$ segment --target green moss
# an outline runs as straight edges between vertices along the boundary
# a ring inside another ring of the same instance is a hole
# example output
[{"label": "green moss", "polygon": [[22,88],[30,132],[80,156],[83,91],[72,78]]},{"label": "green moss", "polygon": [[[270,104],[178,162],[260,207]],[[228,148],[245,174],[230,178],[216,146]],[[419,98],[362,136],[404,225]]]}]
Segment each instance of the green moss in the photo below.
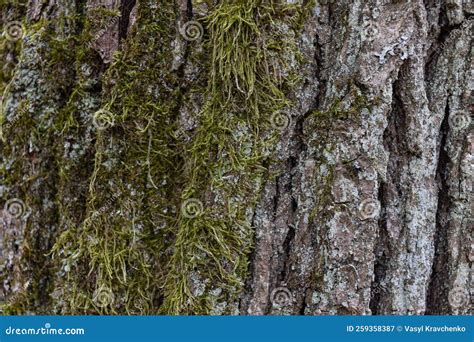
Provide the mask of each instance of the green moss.
[{"label": "green moss", "polygon": [[[61,291],[69,301],[63,304],[63,311],[71,313],[110,313],[125,312],[133,314],[153,314],[154,301],[160,294],[161,289],[160,274],[164,272],[163,254],[167,247],[168,232],[156,231],[155,226],[172,226],[172,216],[163,212],[164,208],[170,207],[174,194],[168,187],[154,187],[154,180],[170,179],[169,186],[174,184],[172,175],[180,164],[176,152],[172,148],[175,143],[172,135],[177,105],[179,101],[179,90],[169,68],[171,61],[171,37],[176,35],[174,28],[175,17],[172,4],[164,1],[158,12],[146,7],[140,7],[138,14],[140,25],[124,45],[124,51],[116,56],[114,62],[103,77],[103,96],[101,108],[109,111],[114,125],[101,130],[96,130],[95,159],[89,182],[85,219],[80,224],[65,231],[55,245],[52,255],[59,256],[62,261],[60,268],[65,277],[60,285]],[[97,293],[113,294],[114,299],[104,305],[97,301]],[[68,119],[70,127],[74,127],[74,120]],[[71,118],[70,114],[65,113],[64,118]],[[79,89],[76,96],[81,97]]]},{"label": "green moss", "polygon": [[[271,126],[271,116],[292,105],[285,95],[300,79],[295,72],[303,61],[296,45],[297,31],[307,10],[300,5],[281,5],[265,0],[226,0],[211,8],[209,16],[200,20],[207,28],[202,44],[187,42],[189,64],[204,66],[195,83],[183,85],[185,76],[169,67],[175,62],[176,10],[174,3],[164,0],[158,2],[159,12],[148,6],[140,6],[137,15],[138,23],[105,73],[101,73],[97,57],[88,43],[96,31],[118,15],[105,9],[106,23],[93,15],[91,21],[81,23],[85,29],[80,35],[65,39],[55,39],[48,23],[38,23],[36,28],[47,42],[44,53],[50,82],[58,81],[58,92],[66,93],[58,109],[42,116],[48,126],[38,127],[36,134],[47,133],[43,145],[54,146],[54,163],[58,179],[56,203],[60,217],[50,218],[58,221],[61,233],[48,257],[56,261],[55,308],[58,312],[71,314],[114,313],[147,314],[161,313],[174,314],[209,314],[216,305],[223,307],[223,313],[230,313],[246,278],[254,231],[250,225],[249,210],[257,203],[267,171],[264,166],[270,160],[280,133]],[[199,93],[202,103],[201,110],[190,113],[197,127],[189,133],[189,139],[182,139],[175,134],[180,128],[179,109]],[[204,209],[194,218],[183,214],[182,205],[188,199],[199,199]],[[112,124],[102,130],[93,126],[92,119],[98,110],[107,110]],[[113,294],[113,300],[102,305],[97,300],[97,293]],[[61,70],[72,63],[74,74],[62,75]],[[31,117],[25,114],[18,124]]]},{"label": "green moss", "polygon": [[[2,61],[2,66],[0,69],[0,88],[1,100],[3,100],[8,90],[8,84],[10,83],[22,49],[22,38],[14,41],[7,39],[3,31],[9,22],[4,22],[2,24],[0,38],[0,58]],[[11,19],[16,17],[20,18],[26,9],[26,5],[22,3],[15,4],[14,9],[11,8],[13,4],[6,2],[0,2],[0,13],[6,13],[8,9]],[[3,110],[3,103],[0,102],[0,119],[1,121],[4,115]],[[6,21],[6,18],[3,19]]]},{"label": "green moss", "polygon": [[[2,164],[0,175],[0,182],[4,188],[4,200],[14,197],[19,198],[30,208],[28,220],[21,223],[22,234],[18,241],[21,259],[15,264],[16,282],[23,285],[28,284],[28,288],[10,300],[5,310],[11,313],[24,313],[35,307],[37,313],[41,313],[49,303],[45,280],[52,276],[51,262],[45,255],[49,250],[50,244],[54,237],[58,217],[54,199],[55,186],[51,180],[57,177],[53,156],[58,145],[51,119],[61,106],[65,94],[61,92],[64,88],[58,87],[58,79],[53,80],[47,78],[51,71],[58,67],[43,63],[49,56],[50,42],[46,20],[41,20],[37,23],[25,26],[27,41],[20,43],[23,55],[15,67],[16,77],[10,80],[3,94],[9,105],[9,111],[2,105],[0,116],[0,129]],[[1,280],[12,278],[10,274],[0,276]]]},{"label": "green moss", "polygon": [[[269,122],[272,115],[290,105],[284,93],[284,88],[290,86],[292,77],[278,77],[279,73],[292,69],[285,58],[295,54],[295,41],[291,30],[285,29],[285,7],[277,8],[270,1],[244,0],[240,1],[223,1],[212,9],[205,21],[209,34],[209,53],[211,57],[205,103],[202,110],[197,116],[199,124],[191,142],[183,151],[185,156],[184,175],[186,180],[181,197],[182,201],[199,199],[204,208],[197,217],[189,218],[181,212],[177,222],[176,238],[167,276],[165,280],[165,300],[161,312],[177,314],[209,314],[216,302],[226,305],[224,312],[231,313],[248,273],[248,256],[251,251],[254,233],[247,215],[248,209],[255,206],[262,188],[262,180],[266,171],[263,166],[269,159],[279,133],[270,127]],[[222,289],[223,293],[216,298],[211,294]]]}]

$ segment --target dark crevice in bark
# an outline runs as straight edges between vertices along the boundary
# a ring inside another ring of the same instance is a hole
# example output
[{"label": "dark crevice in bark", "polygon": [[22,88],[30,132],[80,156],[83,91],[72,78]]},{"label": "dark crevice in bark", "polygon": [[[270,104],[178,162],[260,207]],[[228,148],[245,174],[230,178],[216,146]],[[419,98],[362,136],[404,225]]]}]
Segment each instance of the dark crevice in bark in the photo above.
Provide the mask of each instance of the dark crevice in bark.
[{"label": "dark crevice in bark", "polygon": [[301,128],[303,131],[304,124],[304,120],[309,116],[311,112],[319,107],[321,102],[322,102],[322,98],[326,92],[327,80],[323,80],[322,77],[321,70],[324,64],[323,61],[323,48],[319,41],[319,37],[316,33],[314,44],[313,43],[314,51],[314,59],[315,65],[314,72],[314,76],[318,83],[318,93],[314,100],[313,106],[304,116],[301,123]]},{"label": "dark crevice in bark", "polygon": [[295,235],[295,227],[291,224],[289,225],[288,226],[288,230],[287,234],[283,243],[283,252],[281,258],[283,260],[283,264],[285,265],[281,271],[278,277],[278,282],[286,282],[288,262],[290,257],[291,257],[291,245],[294,239]]},{"label": "dark crevice in bark", "polygon": [[450,159],[446,148],[446,144],[449,126],[448,122],[449,108],[447,103],[445,111],[445,116],[441,126],[440,135],[440,145],[437,169],[436,174],[436,178],[438,185],[438,206],[436,216],[436,230],[434,239],[435,247],[435,252],[430,280],[427,295],[427,301],[426,305],[427,309],[426,314],[431,315],[445,314],[442,309],[444,300],[448,296],[446,282],[448,278],[448,270],[446,266],[448,263],[448,231],[449,223],[447,220],[450,204],[449,191],[449,187],[447,183],[447,179],[448,175],[446,173]]},{"label": "dark crevice in bark", "polygon": [[[327,84],[327,80],[322,78],[322,69],[324,65],[324,56],[323,47],[319,42],[318,30],[316,32],[313,45],[314,51],[313,58],[314,66],[313,73],[315,81],[317,82],[318,88],[313,100],[308,109],[304,114],[300,116],[296,122],[294,135],[291,137],[296,141],[295,143],[294,152],[298,159],[298,163],[301,168],[301,163],[304,162],[307,155],[308,146],[305,137],[304,129],[307,118],[316,110],[320,107],[323,102],[326,91]],[[314,289],[314,285],[311,281],[307,282],[306,281],[302,282],[300,277],[294,277],[299,286],[304,288],[302,300],[298,300],[294,311],[300,315],[305,315],[311,297],[308,298],[308,293],[312,293]],[[293,207],[293,212],[296,213],[298,204],[295,199],[302,191],[297,187],[293,187],[292,200],[294,200]],[[292,263],[296,261],[291,255],[296,252],[289,250],[290,256],[288,264],[285,268],[287,268],[289,274],[291,271]],[[301,180],[303,175],[299,174],[294,178]],[[306,224],[313,226],[312,220]],[[318,250],[317,246],[313,246],[316,252]]]},{"label": "dark crevice in bark", "polygon": [[307,300],[308,295],[308,291],[311,290],[311,289],[307,287],[304,292],[303,301],[299,309],[298,314],[304,316],[305,314],[306,309],[308,305]]},{"label": "dark crevice in bark", "polygon": [[[294,187],[293,183],[294,179],[294,173],[298,164],[294,156],[290,156],[287,164],[288,164],[287,172],[289,176],[289,179],[285,191],[291,194],[290,203],[289,214],[287,220],[287,226],[288,230],[282,247],[283,251],[280,257],[283,266],[279,273],[278,282],[286,282],[289,274],[289,267],[291,254],[292,244],[294,240],[295,236],[295,227],[293,223],[295,213],[298,205],[296,200],[294,196]],[[299,146],[297,146],[295,150],[296,156],[299,156]]]},{"label": "dark crevice in bark", "polygon": [[387,205],[385,196],[387,184],[383,182],[379,186],[378,198],[381,208],[380,214],[380,219],[378,223],[378,229],[377,240],[375,244],[374,254],[375,258],[374,269],[374,279],[371,285],[371,296],[369,304],[369,308],[374,315],[378,314],[379,303],[382,295],[381,290],[381,281],[385,278],[386,270],[384,266],[388,257],[386,253],[385,242],[388,238],[387,229],[387,221],[386,219],[387,213],[386,209]]},{"label": "dark crevice in bark", "polygon": [[[86,1],[80,0],[76,0],[75,4],[76,10],[79,16],[79,18],[84,18],[84,16],[86,12]],[[75,21],[75,34],[78,35],[83,31],[84,27],[84,21],[83,19],[79,19]]]},{"label": "dark crevice in bark", "polygon": [[[301,182],[302,175],[299,167],[304,157],[308,148],[304,139],[304,123],[306,119],[313,111],[316,107],[318,101],[316,97],[309,110],[303,115],[299,117],[295,124],[295,129],[291,138],[294,141],[292,155],[289,160],[290,164],[290,173],[291,177],[290,181],[291,189],[291,218],[296,225],[298,223],[294,221],[299,205],[297,199],[301,191],[298,185],[294,185],[295,182]],[[291,270],[293,262],[295,262],[294,253],[294,243],[296,235],[296,226],[290,225],[288,234],[284,244],[285,248],[285,269],[287,274],[286,277],[291,283]],[[307,306],[306,298],[306,294],[310,285],[296,280],[299,286],[304,287],[303,295],[301,303],[298,301],[295,311],[303,316]],[[299,288],[297,292],[302,291]]]},{"label": "dark crevice in bark", "polygon": [[280,177],[276,177],[275,182],[275,194],[273,198],[273,210],[274,218],[277,214],[278,210],[278,201],[280,197]]},{"label": "dark crevice in bark", "polygon": [[[373,314],[383,314],[384,299],[387,291],[384,282],[388,268],[389,262],[393,252],[393,248],[390,242],[390,236],[388,230],[388,226],[394,218],[389,206],[389,202],[395,198],[401,199],[400,209],[403,208],[404,193],[401,174],[404,164],[408,162],[406,158],[410,158],[405,133],[407,128],[407,124],[402,101],[399,95],[403,80],[397,79],[393,85],[391,113],[388,114],[388,123],[383,136],[383,143],[384,147],[389,153],[388,170],[387,174],[389,175],[386,182],[381,182],[378,194],[378,198],[381,207],[380,218],[378,224],[378,235],[374,250],[375,261],[374,262],[374,280],[371,285],[371,297],[369,306]],[[406,66],[402,65],[398,75],[403,75],[402,69]],[[400,224],[405,224],[405,220],[399,220]],[[404,227],[401,228],[400,235],[403,234]]]},{"label": "dark crevice in bark", "polygon": [[126,38],[129,25],[130,17],[131,12],[136,3],[136,0],[122,0],[121,3],[120,7],[120,11],[121,15],[120,14],[119,29],[119,40]]},{"label": "dark crevice in bark", "polygon": [[[249,306],[249,296],[253,291],[253,279],[255,278],[256,270],[255,266],[256,264],[257,253],[256,248],[252,248],[252,250],[249,256],[249,264],[248,273],[249,275],[245,281],[245,285],[242,291],[245,295],[240,297],[238,306],[239,310],[242,314],[246,313]],[[251,222],[251,226],[254,227],[256,226],[255,221],[257,214],[254,210]],[[268,170],[268,161],[264,165],[265,169]],[[254,235],[254,247],[256,243]]]},{"label": "dark crevice in bark", "polygon": [[[295,236],[295,228],[292,223],[293,213],[290,214],[291,208],[284,208],[288,211],[288,215],[285,221],[287,232],[284,240],[281,246],[278,246],[278,255],[276,263],[274,263],[274,256],[271,257],[271,263],[276,265],[275,268],[271,274],[271,284],[278,286],[285,285],[287,282],[288,274],[287,270],[289,262],[289,258],[291,257],[291,246]],[[287,203],[281,201],[281,196],[287,193],[292,194],[293,187],[292,182],[293,181],[292,172],[295,163],[290,156],[286,164],[286,170],[285,172],[288,177],[287,183],[285,184],[287,178],[283,176],[277,178],[275,185],[275,195],[273,199],[274,209],[274,223],[279,220],[280,213],[278,207]]]},{"label": "dark crevice in bark", "polygon": [[192,0],[188,0],[187,3],[187,12],[188,18],[191,18],[193,15],[193,7]]}]

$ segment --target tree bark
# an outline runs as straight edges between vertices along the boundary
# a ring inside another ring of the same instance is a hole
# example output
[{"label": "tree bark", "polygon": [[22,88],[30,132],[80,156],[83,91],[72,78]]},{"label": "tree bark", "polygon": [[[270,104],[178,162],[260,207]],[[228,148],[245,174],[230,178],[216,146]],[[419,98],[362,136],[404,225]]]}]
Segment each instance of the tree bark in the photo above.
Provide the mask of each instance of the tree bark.
[{"label": "tree bark", "polygon": [[472,209],[474,142],[471,121],[473,109],[473,1],[467,0],[272,1],[268,0],[98,0],[6,1],[0,3],[3,32],[1,39],[0,190],[0,312],[7,314],[177,314],[300,315],[381,314],[473,314],[474,250]]}]

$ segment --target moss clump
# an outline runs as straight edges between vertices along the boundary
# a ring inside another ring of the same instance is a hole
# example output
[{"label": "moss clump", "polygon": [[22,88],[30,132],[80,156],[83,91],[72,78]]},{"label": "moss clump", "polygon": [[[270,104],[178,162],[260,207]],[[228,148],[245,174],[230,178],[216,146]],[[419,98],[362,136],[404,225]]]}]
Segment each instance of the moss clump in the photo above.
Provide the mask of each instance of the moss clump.
[{"label": "moss clump", "polygon": [[293,68],[291,56],[297,55],[294,32],[288,24],[287,7],[270,1],[253,0],[231,1],[227,0],[212,8],[210,13],[204,21],[207,25],[210,60],[205,104],[196,117],[199,123],[190,143],[186,145],[183,152],[185,162],[183,170],[185,181],[181,198],[183,202],[199,200],[202,205],[196,216],[190,217],[181,211],[178,217],[174,247],[165,282],[165,300],[161,312],[177,314],[209,314],[216,304],[223,308],[222,312],[231,313],[236,308],[234,304],[241,290],[248,271],[248,256],[251,250],[253,238],[249,208],[254,208],[259,196],[265,172],[265,162],[270,160],[278,133],[269,124],[272,115],[291,105],[284,92],[294,79],[289,71]]},{"label": "moss clump", "polygon": [[[21,295],[13,297],[9,302],[9,308],[15,308],[15,313],[26,313],[33,305],[38,313],[46,312],[49,303],[49,280],[52,276],[52,262],[46,255],[56,234],[58,215],[55,199],[57,171],[54,155],[58,145],[58,138],[53,123],[56,113],[60,110],[69,94],[66,90],[73,83],[73,78],[63,76],[62,83],[48,77],[55,71],[62,68],[52,61],[47,62],[53,49],[50,25],[44,18],[35,23],[23,27],[25,38],[21,43],[22,56],[15,68],[15,76],[4,90],[5,103],[2,104],[0,121],[2,125],[0,135],[3,140],[0,144],[1,159],[0,182],[2,186],[2,201],[13,197],[20,198],[30,208],[28,219],[20,223],[22,231],[16,243],[20,244],[18,251],[20,262],[15,264],[18,284],[28,286]],[[13,278],[8,274],[0,280]]]},{"label": "moss clump", "polygon": [[[25,34],[26,30],[24,25],[21,20],[26,12],[27,1],[16,1],[13,3],[9,0],[2,0],[0,3],[0,13],[5,13],[2,19],[2,26],[0,26],[0,58],[3,62],[0,71],[0,140],[2,139],[1,134],[1,128],[2,124],[5,120],[4,116],[3,101],[8,91],[8,84],[11,82],[15,68],[18,63],[22,48],[22,39],[8,39],[6,30],[8,30],[8,25],[14,22],[21,24],[21,33]],[[15,24],[17,33],[20,28]],[[21,34],[17,37],[20,38]]]},{"label": "moss clump", "polygon": [[[295,71],[301,61],[296,45],[296,28],[304,11],[301,5],[284,5],[266,0],[220,1],[202,21],[207,29],[201,45],[195,49],[196,43],[188,43],[188,62],[205,66],[194,84],[189,85],[183,70],[172,69],[176,63],[177,17],[175,3],[158,1],[159,11],[154,10],[156,0],[138,7],[137,24],[104,75],[98,71],[88,42],[101,25],[93,22],[83,22],[84,31],[74,39],[75,75],[76,86],[53,123],[61,142],[56,151],[60,181],[58,196],[61,234],[51,253],[52,259],[57,260],[56,307],[61,313],[86,314],[94,313],[167,314],[209,314],[217,306],[225,313],[231,313],[246,276],[253,237],[251,222],[252,209],[257,202],[266,170],[264,166],[272,157],[274,146],[280,132],[271,126],[271,117],[291,105],[285,94],[298,80]],[[187,99],[202,93],[203,106],[191,115],[197,126],[185,140],[175,134],[180,129],[179,110]],[[56,55],[51,58],[53,67],[61,65],[61,53],[71,41],[57,41]],[[194,216],[183,212],[183,205],[189,200],[196,200],[203,205]],[[100,127],[94,119],[98,110],[108,115],[105,127]],[[89,185],[75,188],[69,185],[73,179],[85,180]],[[86,136],[79,145],[85,148],[72,148],[78,136]],[[88,76],[90,68],[103,82]],[[90,160],[94,162],[81,169]],[[75,189],[81,195],[73,196]]]},{"label": "moss clump", "polygon": [[[171,40],[176,34],[174,27],[175,17],[173,4],[163,0],[160,4],[160,11],[155,11],[149,6],[140,6],[137,14],[139,25],[124,44],[124,52],[116,55],[113,63],[103,77],[102,104],[99,108],[110,113],[113,124],[102,127],[92,124],[94,113],[89,116],[89,126],[96,134],[94,163],[87,194],[87,207],[84,222],[65,231],[57,242],[53,252],[62,260],[60,275],[64,280],[60,284],[60,291],[69,301],[61,305],[66,313],[115,313],[148,314],[153,313],[154,301],[160,296],[161,276],[163,272],[167,237],[168,232],[156,228],[173,226],[171,211],[166,215],[166,208],[172,207],[174,194],[168,186],[156,187],[155,182],[161,185],[163,180],[169,180],[169,186],[174,185],[173,176],[179,163],[176,152],[170,148],[174,145],[173,128],[179,96],[178,84],[169,67],[172,61]],[[102,294],[109,298],[105,303],[100,300]]]}]

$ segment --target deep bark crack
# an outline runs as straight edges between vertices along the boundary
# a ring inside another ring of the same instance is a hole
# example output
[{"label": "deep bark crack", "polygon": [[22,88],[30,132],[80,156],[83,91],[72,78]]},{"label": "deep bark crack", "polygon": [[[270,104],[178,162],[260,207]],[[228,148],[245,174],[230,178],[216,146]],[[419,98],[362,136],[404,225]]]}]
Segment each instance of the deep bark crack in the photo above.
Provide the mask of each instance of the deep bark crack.
[{"label": "deep bark crack", "polygon": [[130,15],[136,3],[136,0],[122,0],[121,2],[120,9],[121,17],[120,15],[119,28],[119,41],[126,38],[129,25],[130,17]]},{"label": "deep bark crack", "polygon": [[444,300],[447,296],[446,279],[448,279],[448,271],[445,266],[448,264],[448,254],[447,247],[449,222],[446,220],[448,211],[450,206],[449,189],[447,182],[446,170],[448,170],[449,156],[446,150],[446,144],[449,126],[448,123],[449,107],[446,103],[445,115],[440,130],[440,145],[436,177],[438,185],[438,204],[436,216],[436,230],[434,239],[435,247],[435,252],[430,280],[427,295],[427,314],[432,315],[443,314],[442,308]]}]

